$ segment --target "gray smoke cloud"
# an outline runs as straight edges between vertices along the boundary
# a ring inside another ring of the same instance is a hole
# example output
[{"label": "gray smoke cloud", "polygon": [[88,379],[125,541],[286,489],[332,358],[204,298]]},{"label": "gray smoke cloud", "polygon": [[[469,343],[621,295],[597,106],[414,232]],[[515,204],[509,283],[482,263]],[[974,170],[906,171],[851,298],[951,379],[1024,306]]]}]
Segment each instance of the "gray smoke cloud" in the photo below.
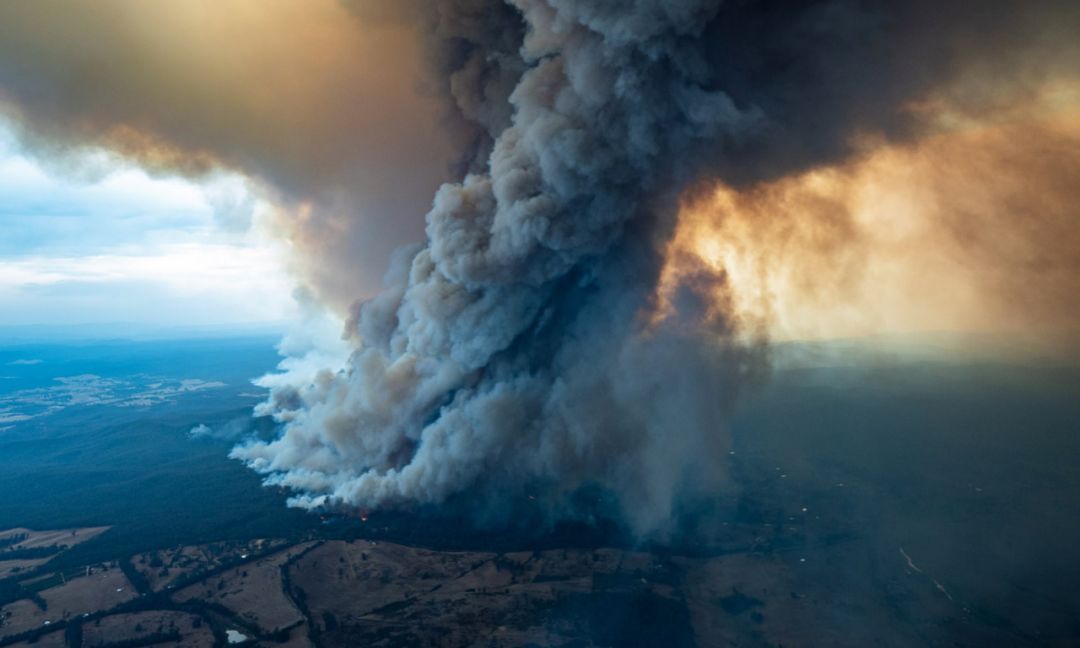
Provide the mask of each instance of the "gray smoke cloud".
[{"label": "gray smoke cloud", "polygon": [[[299,278],[328,305],[344,311],[353,300],[376,291],[394,248],[423,237],[423,216],[438,185],[453,176],[463,141],[473,136],[458,120],[443,120],[444,102],[437,88],[418,92],[426,57],[411,24],[358,20],[335,0],[264,2],[260,0],[160,0],[105,0],[91,4],[70,0],[0,3],[0,115],[15,122],[27,151],[69,172],[83,149],[100,147],[116,152],[153,173],[201,178],[224,169],[252,178],[284,212],[277,227],[293,243]],[[225,227],[246,227],[243,205],[223,195],[214,204]]]},{"label": "gray smoke cloud", "polygon": [[[441,2],[426,8],[446,91],[461,118],[478,126],[476,154],[463,181],[442,185],[427,216],[427,244],[402,256],[387,275],[385,291],[356,307],[348,334],[355,348],[347,369],[275,395],[284,431],[276,441],[242,446],[232,453],[276,484],[294,488],[296,505],[376,507],[438,502],[467,490],[489,500],[537,491],[558,496],[590,483],[617,493],[634,530],[645,533],[664,528],[681,498],[721,485],[729,441],[721,423],[728,402],[763,368],[761,348],[737,341],[722,309],[706,303],[723,294],[723,277],[703,275],[684,282],[675,314],[660,322],[644,322],[656,282],[659,246],[672,222],[674,197],[703,175],[748,183],[843,155],[861,130],[902,138],[919,126],[905,111],[905,101],[924,96],[958,72],[961,60],[1007,45],[997,72],[1019,68],[1048,45],[1066,42],[1048,35],[1046,18],[1075,20],[1077,12],[1064,2],[1027,11],[992,1],[971,11],[889,2],[724,3],[707,0],[612,2],[516,0],[509,2]],[[972,106],[985,100],[964,95]]]}]

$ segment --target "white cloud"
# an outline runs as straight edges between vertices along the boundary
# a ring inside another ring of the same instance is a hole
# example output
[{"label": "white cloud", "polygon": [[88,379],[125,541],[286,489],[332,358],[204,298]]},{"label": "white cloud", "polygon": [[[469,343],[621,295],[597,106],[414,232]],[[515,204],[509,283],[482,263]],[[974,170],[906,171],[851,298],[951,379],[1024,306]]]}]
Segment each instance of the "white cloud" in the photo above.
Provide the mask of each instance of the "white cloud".
[{"label": "white cloud", "polygon": [[293,319],[297,308],[291,297],[294,282],[286,271],[287,248],[262,229],[272,209],[243,177],[221,173],[201,184],[175,178],[156,178],[112,160],[95,168],[113,170],[88,179],[69,174],[61,177],[16,150],[0,122],[0,233],[0,325],[125,322],[178,326],[274,322]]}]

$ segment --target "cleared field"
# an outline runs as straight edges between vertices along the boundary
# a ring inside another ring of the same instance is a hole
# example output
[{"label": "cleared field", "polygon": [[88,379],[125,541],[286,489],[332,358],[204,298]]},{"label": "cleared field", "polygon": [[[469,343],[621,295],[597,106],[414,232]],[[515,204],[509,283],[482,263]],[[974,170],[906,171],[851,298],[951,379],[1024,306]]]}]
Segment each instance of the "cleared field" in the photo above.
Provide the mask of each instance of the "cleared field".
[{"label": "cleared field", "polygon": [[0,638],[18,634],[28,630],[43,626],[46,621],[52,622],[51,618],[37,607],[33,602],[23,599],[0,608]]},{"label": "cleared field", "polygon": [[0,561],[5,551],[54,547],[61,547],[70,548],[87,541],[109,530],[109,526],[74,528],[40,531],[23,528],[18,528],[0,531],[0,545],[1,545],[23,535],[24,537],[0,550]]},{"label": "cleared field", "polygon": [[[609,609],[618,613],[625,598],[652,615],[666,633],[679,618],[680,603],[676,601],[669,567],[646,555],[612,550],[562,550],[500,554],[480,552],[437,552],[389,543],[331,542],[313,551],[288,568],[296,596],[304,601],[326,645],[405,645],[411,643],[436,646],[482,645],[515,646],[526,644],[555,645],[592,636],[596,616]],[[685,645],[676,633],[666,645]]]},{"label": "cleared field", "polygon": [[0,580],[34,571],[48,562],[64,551],[94,538],[109,530],[111,526],[73,528],[43,531],[37,531],[21,527],[0,531]]},{"label": "cleared field", "polygon": [[283,591],[280,567],[291,558],[301,554],[314,543],[302,543],[260,559],[242,565],[220,575],[192,585],[174,594],[172,598],[179,602],[197,600],[223,606],[241,618],[251,622],[267,633],[301,624],[304,620],[301,613]]},{"label": "cleared field", "polygon": [[261,554],[279,547],[287,546],[286,542],[279,540],[257,539],[246,542],[224,542],[201,545],[187,546],[142,553],[132,557],[132,564],[146,579],[153,591],[161,591],[200,572],[212,570],[225,563],[241,559],[248,554]]},{"label": "cleared field", "polygon": [[[83,625],[83,648],[92,648],[120,642],[146,641],[154,636],[179,636],[181,645],[192,648],[211,648],[214,644],[214,637],[208,626],[198,617],[181,612],[171,611],[152,611],[130,614],[111,615]],[[169,644],[176,644],[175,640],[171,640]]]},{"label": "cleared field", "polygon": [[97,571],[86,576],[74,579],[61,586],[43,590],[40,594],[48,605],[49,614],[57,614],[62,617],[78,615],[108,609],[138,596],[131,584],[119,569],[109,569],[104,571]]},{"label": "cleared field", "polygon": [[43,590],[39,594],[45,605],[45,610],[26,598],[0,608],[0,617],[3,621],[0,631],[0,637],[16,634],[64,619],[109,609],[136,596],[131,585],[118,568],[94,572],[68,581],[63,585]]},{"label": "cleared field", "polygon": [[5,560],[0,561],[0,579],[3,579],[33,570],[51,560],[51,556],[46,558]]},{"label": "cleared field", "polygon": [[27,641],[11,644],[12,648],[66,648],[66,644],[63,631],[57,631],[45,635],[37,639],[32,643]]},{"label": "cleared field", "polygon": [[361,618],[390,603],[414,599],[429,593],[433,587],[464,576],[494,558],[495,554],[464,552],[436,552],[383,542],[377,543],[360,540],[352,543],[330,542],[311,552],[288,568],[295,592],[313,609],[328,611],[345,619]]}]

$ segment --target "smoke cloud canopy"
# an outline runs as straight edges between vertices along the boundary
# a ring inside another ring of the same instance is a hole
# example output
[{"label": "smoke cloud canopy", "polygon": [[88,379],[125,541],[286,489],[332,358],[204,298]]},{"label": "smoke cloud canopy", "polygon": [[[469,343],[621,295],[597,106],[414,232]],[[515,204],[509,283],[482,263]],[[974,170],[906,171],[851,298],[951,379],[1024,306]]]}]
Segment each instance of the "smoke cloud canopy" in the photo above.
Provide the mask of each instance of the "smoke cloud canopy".
[{"label": "smoke cloud canopy", "polygon": [[[48,18],[50,2],[0,9],[0,89],[38,146],[105,145],[154,167],[194,174],[219,163],[261,179],[297,208],[282,227],[297,245],[315,295],[333,305],[365,297],[351,309],[346,339],[352,353],[345,369],[306,373],[311,380],[277,382],[267,406],[283,427],[279,439],[240,446],[232,454],[296,493],[293,502],[304,507],[433,505],[466,491],[490,509],[525,493],[555,506],[584,485],[615,493],[633,529],[645,535],[666,529],[680,503],[723,488],[729,441],[722,422],[739,389],[763,375],[771,313],[743,318],[746,286],[726,264],[699,253],[699,237],[727,239],[723,223],[743,222],[761,268],[786,267],[789,252],[767,233],[777,220],[820,222],[816,193],[794,191],[794,203],[760,198],[829,166],[852,184],[874,175],[847,169],[874,148],[907,147],[928,164],[918,179],[970,192],[963,181],[934,170],[956,160],[923,141],[1007,115],[1043,89],[1077,80],[1080,7],[1068,1],[952,3],[834,0],[799,2],[484,0],[388,3],[366,1],[234,5],[105,3],[92,9],[82,5],[59,28]],[[1015,183],[1018,201],[1029,190],[1049,189],[1061,195],[1024,213],[1074,232],[1062,179],[1023,155],[1014,159],[1045,183]],[[831,196],[839,207],[827,244],[842,250],[864,249],[845,200]],[[423,242],[393,254],[381,291],[371,293],[368,270],[418,229],[425,212]],[[951,198],[928,222],[963,231],[974,203]],[[736,197],[713,210],[684,207],[719,186]],[[985,147],[994,168],[1008,173],[1011,142],[992,141]],[[979,224],[1026,236],[1006,212]],[[164,16],[188,26],[148,44]],[[173,33],[199,34],[219,46],[194,49]],[[973,253],[970,263],[994,265],[999,256]],[[1073,169],[1072,134],[1062,156]],[[1061,110],[1073,115],[1079,103],[1067,98]],[[450,173],[458,179],[427,191]]]}]

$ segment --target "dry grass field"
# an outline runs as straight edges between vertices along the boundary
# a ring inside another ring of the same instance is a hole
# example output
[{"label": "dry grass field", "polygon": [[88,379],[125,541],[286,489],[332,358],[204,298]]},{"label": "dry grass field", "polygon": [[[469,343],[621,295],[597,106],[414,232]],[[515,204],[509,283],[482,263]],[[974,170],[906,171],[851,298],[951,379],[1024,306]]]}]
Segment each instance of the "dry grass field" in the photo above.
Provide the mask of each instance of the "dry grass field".
[{"label": "dry grass field", "polygon": [[[70,548],[87,541],[109,530],[109,526],[75,528],[43,531],[39,531],[23,528],[18,528],[0,531],[0,543],[25,534],[25,538],[6,547],[7,550],[14,550],[53,547],[53,546]],[[3,556],[3,550],[0,550],[0,561]]]},{"label": "dry grass field", "polygon": [[120,642],[133,642],[146,639],[153,635],[164,635],[176,633],[182,636],[183,645],[192,648],[212,648],[214,644],[214,637],[209,627],[196,616],[180,612],[170,611],[151,611],[138,613],[111,615],[83,625],[83,640],[82,645],[86,648],[94,648]]},{"label": "dry grass field", "polygon": [[110,609],[137,596],[130,583],[119,569],[97,570],[87,575],[72,579],[61,585],[39,591],[40,598],[45,604],[45,609],[27,599],[21,599],[0,608],[0,619],[4,620],[0,628],[0,638],[87,614]]},{"label": "dry grass field", "polygon": [[0,531],[0,580],[30,572],[47,563],[62,552],[92,539],[109,530],[110,526],[74,528],[56,530],[38,531],[22,527]]},{"label": "dry grass field", "polygon": [[25,641],[12,644],[12,648],[67,648],[63,631],[57,631],[45,635],[37,639],[33,642]]},{"label": "dry grass field", "polygon": [[304,617],[283,591],[281,579],[281,566],[291,558],[304,552],[313,543],[301,543],[260,559],[245,563],[220,575],[192,585],[176,592],[172,598],[179,602],[197,600],[220,605],[230,610],[239,617],[254,624],[267,634],[286,628],[297,626],[304,622]]},{"label": "dry grass field", "polygon": [[152,591],[162,591],[177,582],[188,578],[197,572],[211,570],[227,562],[243,560],[245,556],[264,553],[287,544],[279,540],[257,539],[247,542],[225,542],[191,546],[183,546],[138,554],[132,558],[132,564],[146,579]]},{"label": "dry grass field", "polygon": [[468,645],[513,646],[526,644],[555,645],[590,637],[595,615],[603,615],[605,605],[620,613],[619,601],[640,599],[642,609],[656,608],[661,616],[678,607],[669,567],[658,563],[648,555],[614,550],[561,550],[499,554],[479,552],[436,552],[389,543],[355,542],[329,542],[290,566],[290,580],[309,608],[314,622],[327,645],[409,645],[455,646]]}]

